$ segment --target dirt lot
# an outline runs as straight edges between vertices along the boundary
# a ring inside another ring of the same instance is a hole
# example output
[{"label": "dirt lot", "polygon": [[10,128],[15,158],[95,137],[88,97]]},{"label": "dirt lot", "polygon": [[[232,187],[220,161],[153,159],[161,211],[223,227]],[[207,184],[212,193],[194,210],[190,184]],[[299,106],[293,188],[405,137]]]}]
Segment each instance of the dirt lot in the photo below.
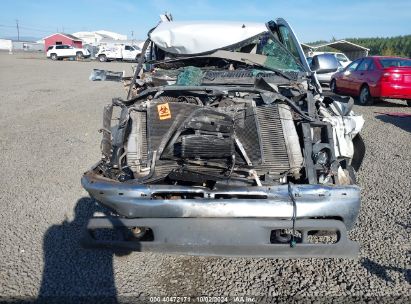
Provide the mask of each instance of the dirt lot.
[{"label": "dirt lot", "polygon": [[367,154],[358,178],[363,198],[361,213],[356,227],[349,236],[362,244],[359,260],[326,259],[286,260],[269,259],[189,257],[134,253],[120,257],[107,252],[89,251],[81,249],[78,243],[81,229],[90,215],[98,208],[81,187],[80,180],[82,173],[98,159],[102,108],[114,96],[123,96],[123,91],[119,83],[88,81],[91,69],[97,67],[120,71],[130,71],[130,63],[56,62],[25,54],[11,55],[0,53],[0,164],[1,170],[0,187],[0,294],[4,299],[12,297],[35,297],[39,295],[90,296],[102,295],[134,298],[148,296],[245,295],[264,296],[295,295],[316,297],[383,296],[390,298],[408,295],[411,278],[410,261],[411,141],[411,119],[386,116],[375,112],[411,112],[404,102],[388,102],[369,107],[355,107],[355,111],[364,115],[366,123],[362,133],[366,143]]}]

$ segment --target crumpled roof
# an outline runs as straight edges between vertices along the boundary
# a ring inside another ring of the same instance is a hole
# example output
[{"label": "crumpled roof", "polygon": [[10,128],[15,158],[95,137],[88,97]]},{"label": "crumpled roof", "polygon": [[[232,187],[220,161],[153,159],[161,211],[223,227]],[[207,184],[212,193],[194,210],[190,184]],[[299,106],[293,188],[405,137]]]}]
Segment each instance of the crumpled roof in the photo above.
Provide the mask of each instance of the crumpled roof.
[{"label": "crumpled roof", "polygon": [[150,35],[150,39],[160,48],[169,53],[185,55],[206,53],[232,45],[267,31],[267,29],[264,23],[236,22],[173,22],[161,22]]}]

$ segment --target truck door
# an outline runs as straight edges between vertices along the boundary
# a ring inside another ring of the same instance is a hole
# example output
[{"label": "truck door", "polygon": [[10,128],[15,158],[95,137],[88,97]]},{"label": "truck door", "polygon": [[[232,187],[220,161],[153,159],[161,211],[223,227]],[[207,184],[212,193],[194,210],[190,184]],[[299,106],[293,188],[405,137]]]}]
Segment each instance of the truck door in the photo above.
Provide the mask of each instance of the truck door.
[{"label": "truck door", "polygon": [[133,50],[134,52],[134,48],[132,46],[126,45],[125,47],[124,45],[123,56],[123,60],[131,60],[135,59],[133,55],[134,55]]}]

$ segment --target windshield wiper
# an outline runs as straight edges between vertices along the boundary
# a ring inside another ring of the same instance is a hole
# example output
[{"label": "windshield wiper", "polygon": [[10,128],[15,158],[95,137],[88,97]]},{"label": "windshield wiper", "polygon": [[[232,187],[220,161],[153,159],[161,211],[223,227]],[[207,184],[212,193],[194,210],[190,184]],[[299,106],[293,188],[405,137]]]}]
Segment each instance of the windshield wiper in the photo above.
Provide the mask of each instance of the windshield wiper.
[{"label": "windshield wiper", "polygon": [[[257,66],[273,72],[288,80],[295,80],[289,76],[279,69],[274,68],[266,66],[265,63],[269,56],[258,54],[244,53],[227,51],[223,50],[218,50],[214,52],[206,55],[197,56],[183,57],[161,62],[162,63],[176,62],[180,61],[191,60],[195,58],[217,58],[235,61]],[[159,61],[155,63],[160,63]]]},{"label": "windshield wiper", "polygon": [[204,56],[200,57],[214,57],[231,60],[242,62],[250,65],[254,65],[265,69],[269,71],[273,71],[280,76],[290,81],[294,79],[278,69],[266,66],[265,63],[269,57],[265,55],[246,53],[234,52],[219,50],[211,54]]},{"label": "windshield wiper", "polygon": [[268,67],[264,65],[246,58],[241,58],[242,61],[246,63],[248,62],[252,64],[263,68],[267,70],[272,71],[281,76],[291,81],[292,80],[294,80],[289,76],[287,75],[283,72],[281,70],[270,67]]}]

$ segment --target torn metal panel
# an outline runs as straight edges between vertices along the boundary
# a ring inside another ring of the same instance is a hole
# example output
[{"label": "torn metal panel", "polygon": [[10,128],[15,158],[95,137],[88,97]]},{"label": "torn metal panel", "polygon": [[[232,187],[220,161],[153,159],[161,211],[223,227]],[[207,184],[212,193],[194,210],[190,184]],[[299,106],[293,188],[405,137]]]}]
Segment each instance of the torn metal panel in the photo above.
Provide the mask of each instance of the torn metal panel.
[{"label": "torn metal panel", "polygon": [[118,82],[122,81],[125,73],[124,71],[122,72],[117,72],[106,70],[97,69],[93,69],[93,70],[89,78],[89,80],[96,81],[116,81]]},{"label": "torn metal panel", "polygon": [[362,116],[347,116],[343,117],[339,116],[334,116],[332,117],[324,118],[324,120],[332,124],[333,128],[333,133],[335,148],[335,152],[337,157],[345,157],[350,159],[354,156],[354,151],[353,138],[359,133],[362,128],[364,124],[364,120]]}]

